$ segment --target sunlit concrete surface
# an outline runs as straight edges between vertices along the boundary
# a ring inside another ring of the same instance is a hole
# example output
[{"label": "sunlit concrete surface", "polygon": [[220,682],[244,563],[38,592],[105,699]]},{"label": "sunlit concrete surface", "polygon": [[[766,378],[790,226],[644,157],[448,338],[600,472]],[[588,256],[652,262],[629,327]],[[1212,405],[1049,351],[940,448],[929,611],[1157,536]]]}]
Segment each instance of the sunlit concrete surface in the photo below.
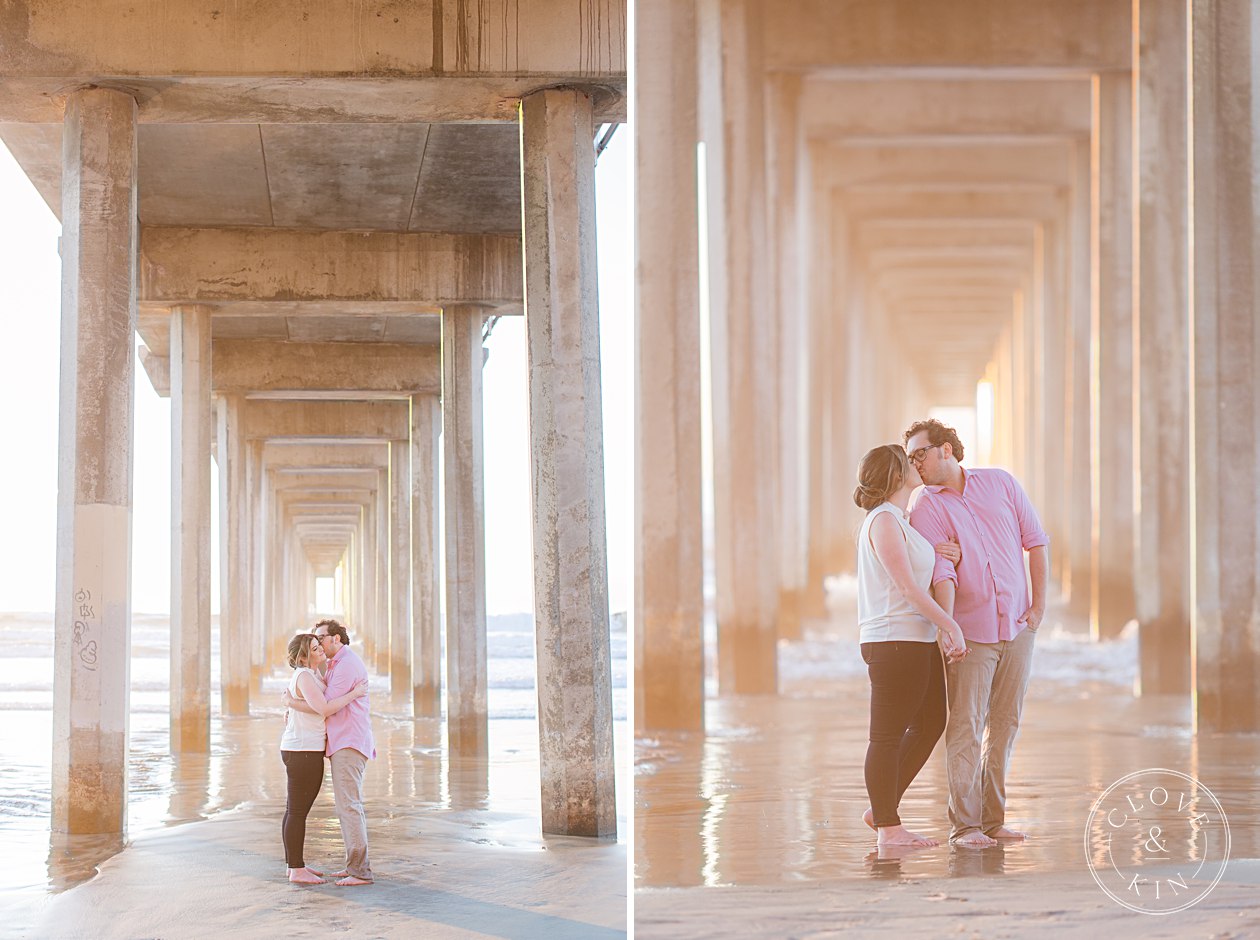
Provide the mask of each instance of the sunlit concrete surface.
[{"label": "sunlit concrete surface", "polygon": [[[530,637],[519,622],[491,618],[488,754],[478,759],[451,757],[440,720],[413,718],[404,704],[388,704],[388,675],[372,676],[373,726],[379,754],[366,778],[365,798],[376,884],[362,894],[331,885],[302,889],[286,882],[279,826],[285,803],[285,775],[276,746],[283,724],[279,704],[281,674],[266,679],[248,717],[226,717],[213,708],[209,754],[172,755],[167,748],[166,618],[137,617],[133,652],[127,836],[74,836],[49,832],[48,758],[52,697],[47,620],[4,615],[0,628],[9,655],[0,660],[0,833],[6,851],[0,861],[0,935],[32,938],[316,935],[331,924],[357,935],[397,937],[625,937],[627,843],[542,835],[537,781],[540,766],[530,670]],[[331,873],[345,859],[327,778],[309,817],[306,847],[309,863]],[[624,800],[618,827],[624,832],[630,788],[624,632],[614,636],[618,792]],[[217,667],[210,678],[217,693],[221,681]]]}]

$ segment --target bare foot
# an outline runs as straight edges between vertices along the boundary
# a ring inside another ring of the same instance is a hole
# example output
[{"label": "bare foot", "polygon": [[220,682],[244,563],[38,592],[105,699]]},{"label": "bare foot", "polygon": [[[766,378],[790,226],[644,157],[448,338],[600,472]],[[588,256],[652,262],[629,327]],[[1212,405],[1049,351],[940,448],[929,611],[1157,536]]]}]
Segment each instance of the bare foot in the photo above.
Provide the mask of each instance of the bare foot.
[{"label": "bare foot", "polygon": [[872,808],[868,807],[861,816],[863,821],[871,830],[878,831],[874,823]]},{"label": "bare foot", "polygon": [[[322,877],[325,872],[315,869],[309,865],[302,869],[309,872],[314,875]],[[286,874],[300,869],[286,868]]]},{"label": "bare foot", "polygon": [[1028,839],[1028,834],[1002,826],[995,830],[991,831],[988,835],[995,840],[1024,840]]},{"label": "bare foot", "polygon": [[879,828],[878,843],[879,847],[892,846],[933,847],[939,845],[938,841],[918,834],[908,830],[900,825]]},{"label": "bare foot", "polygon": [[349,876],[349,872],[345,869],[342,869],[332,873],[330,877],[337,879],[343,878]]},{"label": "bare foot", "polygon": [[353,876],[347,876],[336,881],[337,886],[350,886],[369,885],[373,883],[372,881],[358,878]]},{"label": "bare foot", "polygon": [[953,840],[955,844],[976,847],[989,847],[997,844],[996,840],[991,838],[978,830],[973,830]]},{"label": "bare foot", "polygon": [[324,884],[323,879],[316,873],[306,868],[290,869],[288,879],[291,883],[300,884]]}]

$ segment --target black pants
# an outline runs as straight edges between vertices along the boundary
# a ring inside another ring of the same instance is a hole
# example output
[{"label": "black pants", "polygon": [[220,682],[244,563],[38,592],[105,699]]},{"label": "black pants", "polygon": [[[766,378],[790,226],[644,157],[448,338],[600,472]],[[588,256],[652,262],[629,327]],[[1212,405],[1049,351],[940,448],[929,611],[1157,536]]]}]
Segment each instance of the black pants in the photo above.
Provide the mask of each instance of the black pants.
[{"label": "black pants", "polygon": [[280,751],[286,768],[288,781],[286,809],[282,821],[282,836],[287,868],[305,868],[304,849],[307,815],[321,787],[324,775],[324,751]]},{"label": "black pants", "polygon": [[946,725],[946,693],[944,667],[938,646],[933,642],[888,641],[861,644],[862,657],[867,664],[871,685],[871,710],[869,744],[865,762],[865,779],[876,827],[900,825],[898,807],[903,794],[927,760]]}]

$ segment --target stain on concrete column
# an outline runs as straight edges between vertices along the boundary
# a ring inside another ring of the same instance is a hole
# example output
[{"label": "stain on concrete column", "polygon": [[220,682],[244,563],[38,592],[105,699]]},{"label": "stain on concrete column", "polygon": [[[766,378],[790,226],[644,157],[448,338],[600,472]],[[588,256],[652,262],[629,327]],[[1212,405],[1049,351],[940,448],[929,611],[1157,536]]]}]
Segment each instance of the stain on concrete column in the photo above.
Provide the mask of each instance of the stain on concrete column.
[{"label": "stain on concrete column", "polygon": [[1095,639],[1115,638],[1134,614],[1133,449],[1132,160],[1132,85],[1130,74],[1106,73],[1093,78],[1093,149],[1098,183],[1093,189],[1094,267],[1091,313],[1091,388],[1093,452],[1092,507],[1095,516],[1091,592],[1091,630]]},{"label": "stain on concrete column", "polygon": [[67,98],[62,137],[62,309],[54,700],[52,766],[52,829],[72,833],[119,833],[126,823],[130,637],[130,561],[137,214],[136,101],[128,95],[105,88],[78,91]]},{"label": "stain on concrete column", "polygon": [[247,715],[249,711],[250,640],[248,589],[250,577],[248,550],[248,498],[246,480],[246,452],[240,433],[240,396],[228,395],[217,399],[220,541],[220,619],[221,707],[224,715]]},{"label": "stain on concrete column", "polygon": [[439,454],[441,419],[439,396],[430,394],[416,394],[410,400],[411,443],[412,615],[413,622],[412,653],[413,713],[415,717],[439,718],[441,713],[441,612]]},{"label": "stain on concrete column", "polygon": [[1259,14],[1247,0],[1192,5],[1191,58],[1193,62],[1190,113],[1192,155],[1191,359],[1190,412],[1192,417],[1191,466],[1192,584],[1194,644],[1193,696],[1196,731],[1260,732],[1260,572],[1257,565],[1260,537],[1254,502],[1260,479],[1256,434],[1260,412],[1257,390],[1260,355],[1260,329],[1254,308],[1257,278],[1256,161],[1260,143],[1254,111],[1257,79],[1251,42]]},{"label": "stain on concrete column", "polygon": [[636,145],[636,188],[635,436],[635,607],[636,729],[702,729],[704,721],[703,568],[700,335],[696,151],[698,142],[696,14],[694,2],[646,0],[638,5]]},{"label": "stain on concrete column", "polygon": [[394,440],[389,443],[390,525],[390,652],[389,667],[391,698],[396,701],[404,700],[412,694],[411,603],[412,564],[411,555],[411,487],[410,443],[406,440]]},{"label": "stain on concrete column", "polygon": [[1189,693],[1191,657],[1189,484],[1188,319],[1187,55],[1186,4],[1172,2],[1144,2],[1135,6],[1136,57],[1135,76],[1138,137],[1136,141],[1137,242],[1134,247],[1139,276],[1135,279],[1136,355],[1135,371],[1137,418],[1134,476],[1140,512],[1135,514],[1135,596],[1139,626],[1139,689],[1142,694]]},{"label": "stain on concrete column", "polygon": [[442,421],[444,448],[446,587],[447,713],[449,747],[454,754],[477,757],[487,753],[487,685],[482,420],[483,312],[480,307],[446,307],[442,314]]},{"label": "stain on concrete column", "polygon": [[543,832],[612,838],[616,833],[612,731],[611,676],[604,495],[601,388],[596,259],[592,101],[579,91],[552,89],[526,96],[521,105],[521,149],[533,501],[535,605]]},{"label": "stain on concrete column", "polygon": [[211,568],[211,440],[213,433],[211,397],[211,310],[203,305],[175,307],[170,314],[172,449],[171,649],[170,659],[171,745],[174,751],[204,752],[209,750],[210,715]]}]

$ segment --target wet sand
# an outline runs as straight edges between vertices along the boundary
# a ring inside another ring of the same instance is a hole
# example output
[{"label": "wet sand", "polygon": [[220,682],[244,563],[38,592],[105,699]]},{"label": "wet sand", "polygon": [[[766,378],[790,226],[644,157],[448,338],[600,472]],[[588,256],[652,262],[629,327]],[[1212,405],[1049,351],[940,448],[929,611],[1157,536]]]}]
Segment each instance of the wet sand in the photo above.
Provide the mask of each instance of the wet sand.
[{"label": "wet sand", "polygon": [[[615,721],[620,842],[543,837],[539,829],[538,727],[532,717],[494,718],[495,711],[515,715],[529,691],[506,679],[491,691],[490,756],[485,762],[446,758],[442,725],[413,718],[389,702],[385,679],[372,679],[372,708],[378,758],[368,764],[365,787],[375,885],[365,887],[293,886],[286,881],[279,829],[285,801],[285,773],[279,757],[281,675],[269,679],[249,718],[222,719],[215,711],[210,756],[173,758],[166,751],[165,649],[146,647],[142,629],[134,661],[129,838],[53,837],[48,828],[48,743],[51,739],[50,687],[45,697],[40,673],[0,671],[0,890],[0,936],[39,938],[136,938],[316,936],[613,938],[626,936],[627,809],[630,805],[629,742],[625,719]],[[306,846],[308,863],[331,873],[345,860],[327,775],[309,820]],[[25,634],[10,624],[11,650],[21,648]],[[618,717],[624,716],[624,687],[615,691]]]},{"label": "wet sand", "polygon": [[[862,778],[870,693],[854,637],[846,637],[842,611],[827,624],[816,624],[808,642],[781,647],[782,696],[709,698],[706,735],[662,734],[635,742],[635,936],[660,937],[888,935],[913,936],[1239,936],[1260,934],[1257,891],[1260,852],[1259,735],[1191,735],[1189,700],[1171,697],[1132,697],[1133,636],[1103,648],[1086,643],[1060,613],[1040,628],[1034,675],[1008,781],[1008,825],[1032,833],[1030,841],[981,850],[947,845],[882,859],[860,817],[868,803]],[[1232,835],[1231,860],[1216,888],[1195,906],[1165,917],[1127,911],[1104,894],[1088,872],[1083,837],[1090,808],[1109,785],[1128,773],[1151,767],[1175,768],[1209,786],[1225,808]],[[943,742],[903,799],[902,816],[907,827],[945,841],[947,832]]]}]

